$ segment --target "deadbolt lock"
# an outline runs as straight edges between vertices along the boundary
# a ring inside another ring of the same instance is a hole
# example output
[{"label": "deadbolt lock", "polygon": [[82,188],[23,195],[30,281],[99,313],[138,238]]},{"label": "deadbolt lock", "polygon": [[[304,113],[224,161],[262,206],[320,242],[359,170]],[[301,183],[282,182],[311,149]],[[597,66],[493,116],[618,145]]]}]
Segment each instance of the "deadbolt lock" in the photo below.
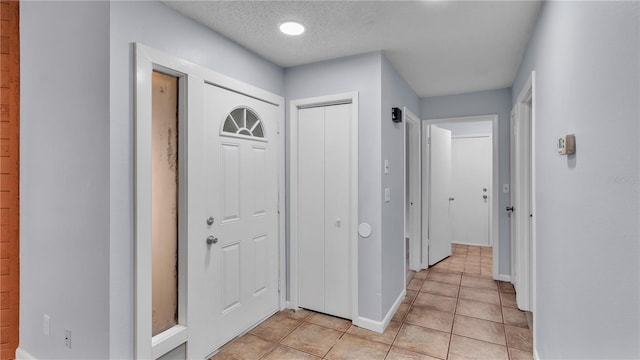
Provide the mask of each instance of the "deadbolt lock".
[{"label": "deadbolt lock", "polygon": [[212,225],[214,223],[214,219],[211,215],[206,221],[207,225]]}]

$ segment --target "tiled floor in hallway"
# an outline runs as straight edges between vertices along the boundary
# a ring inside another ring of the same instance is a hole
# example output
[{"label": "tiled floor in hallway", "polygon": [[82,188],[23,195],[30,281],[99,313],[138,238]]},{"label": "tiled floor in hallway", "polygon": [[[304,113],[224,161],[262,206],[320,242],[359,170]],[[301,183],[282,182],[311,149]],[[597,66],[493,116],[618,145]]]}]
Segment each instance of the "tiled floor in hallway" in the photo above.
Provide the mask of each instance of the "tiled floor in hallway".
[{"label": "tiled floor in hallway", "polygon": [[[247,334],[226,345],[213,359],[217,360],[224,359],[367,359],[468,359],[509,360],[532,359],[532,339],[524,312],[517,309],[515,303],[515,293],[511,284],[492,280],[490,276],[482,276],[483,265],[491,267],[490,255],[484,255],[481,248],[456,245],[449,263],[415,273],[407,288],[407,294],[384,334],[380,334],[354,326],[350,321],[302,309],[297,311],[285,310],[274,315]],[[459,264],[463,254],[462,270]]]}]

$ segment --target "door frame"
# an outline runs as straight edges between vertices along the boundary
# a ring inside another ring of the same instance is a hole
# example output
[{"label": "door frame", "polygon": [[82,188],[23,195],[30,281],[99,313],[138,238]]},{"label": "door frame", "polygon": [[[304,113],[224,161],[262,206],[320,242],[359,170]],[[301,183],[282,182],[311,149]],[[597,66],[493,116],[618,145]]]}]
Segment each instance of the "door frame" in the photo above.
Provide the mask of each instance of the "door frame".
[{"label": "door frame", "polygon": [[[499,153],[499,127],[497,114],[489,114],[487,115],[481,115],[458,117],[451,117],[428,119],[422,120],[423,138],[427,139],[429,125],[435,125],[445,123],[458,123],[488,121],[492,121],[492,165],[491,178],[492,196],[489,213],[490,218],[489,223],[489,234],[493,257],[493,265],[492,274],[494,279],[502,280],[499,271],[499,212]],[[423,229],[424,229],[425,220],[428,225],[428,213],[425,217],[425,211],[428,211],[429,187],[428,176],[423,176],[423,194],[427,192],[427,196],[423,195]],[[429,168],[429,157],[428,146],[425,146],[422,153],[423,159],[423,171]],[[425,239],[423,230],[423,243],[426,244]]]},{"label": "door frame", "polygon": [[[195,256],[196,246],[191,245],[195,240],[205,242],[207,230],[205,220],[188,214],[203,214],[204,204],[199,196],[206,188],[203,178],[202,157],[191,155],[204,152],[204,89],[207,84],[219,86],[278,106],[277,133],[274,140],[278,157],[278,248],[279,290],[286,276],[284,220],[280,210],[284,208],[284,133],[281,129],[284,117],[284,101],[282,97],[171,55],[138,43],[133,43],[134,61],[133,66],[134,74],[135,133],[134,140],[134,197],[135,201],[134,220],[134,352],[136,358],[156,359],[187,342],[186,358],[196,358],[210,351],[203,339],[203,316],[198,316],[197,309],[204,305],[201,287],[204,274],[198,270],[194,261],[188,261]],[[178,325],[152,337],[151,277],[151,176],[151,73],[155,70],[179,78],[179,189],[178,263]],[[284,309],[285,291],[279,291],[279,309]]]},{"label": "door frame", "polygon": [[297,160],[298,156],[298,110],[306,108],[345,104],[352,103],[352,109],[350,129],[351,133],[349,158],[350,162],[350,175],[351,179],[350,190],[350,210],[349,224],[351,231],[349,252],[350,306],[352,322],[357,322],[358,314],[358,201],[358,91],[339,94],[292,100],[290,102],[289,147],[290,173],[288,178],[290,187],[290,201],[289,205],[290,215],[289,231],[290,236],[289,269],[289,301],[286,306],[297,310],[299,304],[298,267],[298,240],[297,236],[298,230],[298,186],[297,182],[298,174]]},{"label": "door frame", "polygon": [[[535,126],[535,72],[533,70],[519,93],[513,109],[513,119],[517,124],[518,131],[512,135],[517,141],[513,148],[519,160],[525,166],[515,169],[514,173],[516,178],[511,180],[512,184],[518,185],[513,190],[516,199],[522,199],[516,204],[510,204],[516,208],[511,216],[516,216],[515,221],[521,225],[516,228],[515,236],[512,240],[515,276],[512,280],[516,286],[518,307],[524,310],[533,312],[535,308],[536,278],[536,182],[535,171],[536,167]],[[519,243],[519,239],[524,239],[526,243],[524,247]],[[527,211],[520,211],[523,206]]]},{"label": "door frame", "polygon": [[[407,162],[407,133],[406,128],[408,123],[411,123],[417,131],[417,143],[409,142],[409,146],[411,146],[411,151],[415,150],[417,165],[417,179],[414,183],[409,178],[409,194],[412,194],[412,198],[417,199],[417,203],[407,214],[406,207],[407,200],[405,190],[405,226],[407,223],[407,218],[410,218],[409,229],[405,229],[405,234],[409,234],[409,267],[411,270],[418,271],[426,268],[428,260],[424,260],[422,248],[422,191],[421,186],[422,180],[421,153],[422,135],[420,119],[405,106],[403,112],[405,130],[404,133],[404,158],[405,164],[412,165]],[[405,171],[404,175],[405,177],[404,184],[407,184],[407,172]]]}]

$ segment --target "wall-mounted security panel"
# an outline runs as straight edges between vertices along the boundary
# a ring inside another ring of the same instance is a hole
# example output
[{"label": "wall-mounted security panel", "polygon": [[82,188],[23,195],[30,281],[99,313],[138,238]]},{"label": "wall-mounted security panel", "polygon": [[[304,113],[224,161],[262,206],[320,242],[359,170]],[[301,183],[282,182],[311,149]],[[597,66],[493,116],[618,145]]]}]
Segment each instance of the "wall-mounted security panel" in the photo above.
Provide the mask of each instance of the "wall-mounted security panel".
[{"label": "wall-mounted security panel", "polygon": [[402,120],[402,110],[399,108],[396,107],[392,108],[392,121],[395,122],[401,122]]},{"label": "wall-mounted security panel", "polygon": [[558,146],[558,153],[561,155],[567,155],[574,154],[575,152],[575,135],[573,134],[568,134],[570,135],[565,135],[559,138],[557,146]]}]

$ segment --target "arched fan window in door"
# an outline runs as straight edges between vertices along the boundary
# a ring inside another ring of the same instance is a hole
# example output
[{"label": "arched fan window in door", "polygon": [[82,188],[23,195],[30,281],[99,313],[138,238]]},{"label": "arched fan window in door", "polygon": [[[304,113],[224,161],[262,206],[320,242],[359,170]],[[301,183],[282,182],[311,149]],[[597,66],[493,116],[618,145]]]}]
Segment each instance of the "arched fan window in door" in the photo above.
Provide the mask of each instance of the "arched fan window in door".
[{"label": "arched fan window in door", "polygon": [[262,122],[256,113],[252,110],[246,107],[238,107],[230,112],[225,120],[222,131],[223,135],[232,135],[253,138],[257,138],[263,141],[265,136]]}]

